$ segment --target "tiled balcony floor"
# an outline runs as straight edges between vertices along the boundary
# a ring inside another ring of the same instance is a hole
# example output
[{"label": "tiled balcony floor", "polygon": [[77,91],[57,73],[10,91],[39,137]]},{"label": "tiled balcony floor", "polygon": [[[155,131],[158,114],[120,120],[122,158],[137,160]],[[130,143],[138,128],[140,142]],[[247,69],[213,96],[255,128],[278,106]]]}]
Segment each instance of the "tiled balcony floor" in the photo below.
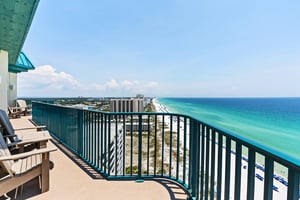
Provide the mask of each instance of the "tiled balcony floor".
[{"label": "tiled balcony floor", "polygon": [[[174,199],[179,200],[188,198],[187,196],[181,188],[172,182],[164,180],[154,181],[145,181],[142,183],[137,183],[134,181],[108,181],[102,178],[100,174],[97,173],[90,168],[83,162],[75,156],[62,149],[58,146],[58,151],[51,153],[51,160],[55,163],[54,168],[50,172],[50,189],[47,193],[40,194],[38,188],[38,180],[34,180],[24,185],[23,192],[18,191],[17,199],[36,199],[34,200],[62,199],[66,200],[70,199],[74,200],[91,199],[112,199],[118,200],[122,199],[139,200],[143,199],[144,200],[161,200]],[[14,128],[25,127],[29,127],[33,126],[29,120],[30,116],[26,116],[21,118],[11,120]],[[16,192],[12,191],[9,195],[14,196]],[[55,145],[55,140],[53,144],[51,141],[49,145]],[[22,132],[22,134],[26,134],[27,130]],[[6,198],[0,197],[1,200]]]}]

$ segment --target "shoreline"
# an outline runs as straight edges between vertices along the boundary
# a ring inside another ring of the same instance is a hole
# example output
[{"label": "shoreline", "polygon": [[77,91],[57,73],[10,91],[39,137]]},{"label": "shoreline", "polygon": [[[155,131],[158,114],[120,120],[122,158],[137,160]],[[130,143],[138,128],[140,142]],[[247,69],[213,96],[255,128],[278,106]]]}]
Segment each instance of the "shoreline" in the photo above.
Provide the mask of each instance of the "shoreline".
[{"label": "shoreline", "polygon": [[[286,172],[282,171],[282,173],[278,173],[275,169],[276,168],[274,165],[273,182],[273,198],[276,199],[281,199],[286,196],[287,192],[287,188],[288,180],[287,182]],[[262,194],[263,192],[264,175],[265,169],[263,165],[256,161],[260,160],[257,155],[256,159],[255,168],[255,195],[257,198],[261,198],[256,195]],[[241,159],[242,164],[241,175],[243,177],[247,177],[248,159],[245,155],[242,155],[242,161]],[[156,112],[169,113],[170,113],[167,107],[164,105],[154,100],[153,103],[155,107]],[[235,162],[235,153],[232,149],[231,152],[231,161],[233,167]],[[173,130],[178,130],[177,127],[177,120],[171,122],[172,124]],[[231,180],[234,180],[235,173],[235,169],[233,168],[231,170]],[[184,132],[180,131],[180,143],[183,144],[183,133]],[[241,187],[243,187],[248,184],[247,183],[247,179],[243,179],[245,180],[241,183]],[[246,190],[242,192],[241,193],[241,197],[246,197]],[[180,130],[181,130],[183,126],[183,122],[180,122]],[[170,123],[170,117],[168,117],[166,121]],[[223,159],[224,167],[225,165],[225,159],[224,161]],[[219,145],[216,142],[215,145]],[[189,124],[188,126],[187,124],[187,130],[188,128]],[[225,148],[222,150],[225,151]],[[187,136],[187,140],[189,140],[188,138]],[[189,135],[189,133],[186,134]],[[232,192],[229,193],[232,194]],[[224,159],[224,155],[223,158]]]}]

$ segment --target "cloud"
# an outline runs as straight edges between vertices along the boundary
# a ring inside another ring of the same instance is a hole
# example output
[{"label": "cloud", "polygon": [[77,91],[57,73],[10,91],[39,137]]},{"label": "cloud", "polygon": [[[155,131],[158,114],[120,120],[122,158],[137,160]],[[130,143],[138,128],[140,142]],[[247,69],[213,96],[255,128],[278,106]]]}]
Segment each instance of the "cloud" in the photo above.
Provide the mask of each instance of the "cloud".
[{"label": "cloud", "polygon": [[138,93],[143,93],[146,95],[154,95],[155,90],[158,88],[159,84],[153,81],[148,82],[136,80],[126,80],[120,81],[113,79],[103,83],[83,83],[78,80],[71,75],[65,72],[59,72],[50,65],[38,66],[35,70],[25,73],[21,73],[18,77],[18,96],[46,97],[71,96],[132,96]]},{"label": "cloud", "polygon": [[120,85],[119,84],[116,80],[112,79],[114,80],[111,80],[105,84],[108,88],[114,89],[115,88],[119,88]]}]

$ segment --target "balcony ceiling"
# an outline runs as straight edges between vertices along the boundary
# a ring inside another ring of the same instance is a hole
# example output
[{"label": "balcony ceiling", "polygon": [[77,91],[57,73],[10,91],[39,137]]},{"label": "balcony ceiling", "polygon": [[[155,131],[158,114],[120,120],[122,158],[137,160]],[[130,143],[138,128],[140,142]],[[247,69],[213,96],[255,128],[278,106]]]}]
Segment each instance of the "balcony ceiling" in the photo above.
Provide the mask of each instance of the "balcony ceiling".
[{"label": "balcony ceiling", "polygon": [[3,50],[8,51],[9,61],[9,66],[15,66],[17,63],[18,57],[20,53],[22,48],[34,16],[36,10],[39,2],[39,0],[0,0],[0,49]]}]

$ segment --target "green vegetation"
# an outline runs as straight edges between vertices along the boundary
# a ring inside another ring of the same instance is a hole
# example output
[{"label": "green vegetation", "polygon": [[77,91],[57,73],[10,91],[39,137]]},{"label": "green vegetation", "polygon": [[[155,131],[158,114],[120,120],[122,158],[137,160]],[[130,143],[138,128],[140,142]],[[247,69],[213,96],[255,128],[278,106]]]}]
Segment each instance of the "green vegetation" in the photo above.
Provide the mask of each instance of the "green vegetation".
[{"label": "green vegetation", "polygon": [[132,169],[129,165],[129,167],[126,167],[125,172],[127,174],[131,174],[131,170],[132,170],[132,174],[138,174],[138,166],[132,166]]},{"label": "green vegetation", "polygon": [[155,107],[153,103],[149,103],[144,109],[145,112],[156,112],[156,111]]},{"label": "green vegetation", "polygon": [[89,106],[94,110],[99,110],[107,112],[111,111],[110,110],[110,101],[107,99],[88,98],[83,97],[79,97],[77,98],[69,98],[55,99],[54,103],[57,104],[67,106],[79,104],[83,104],[84,105]]},{"label": "green vegetation", "polygon": [[156,174],[166,174],[166,169],[164,169],[162,170],[161,168],[157,170]]}]

